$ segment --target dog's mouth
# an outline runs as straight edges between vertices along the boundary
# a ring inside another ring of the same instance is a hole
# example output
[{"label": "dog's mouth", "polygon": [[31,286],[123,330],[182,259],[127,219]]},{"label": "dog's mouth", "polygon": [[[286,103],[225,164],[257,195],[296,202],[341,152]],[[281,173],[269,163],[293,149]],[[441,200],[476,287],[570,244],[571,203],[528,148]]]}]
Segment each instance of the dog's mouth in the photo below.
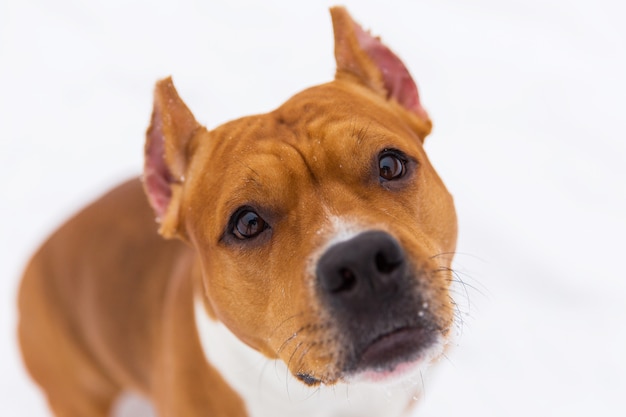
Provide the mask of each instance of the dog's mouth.
[{"label": "dog's mouth", "polygon": [[437,329],[416,325],[411,325],[396,328],[390,331],[383,332],[374,337],[370,337],[364,342],[353,344],[351,348],[345,347],[341,350],[348,355],[342,360],[343,364],[335,378],[318,377],[319,374],[300,371],[294,374],[300,381],[312,387],[321,383],[332,384],[340,380],[347,382],[382,383],[387,384],[407,380],[416,375],[433,359],[441,354],[443,347],[443,336]]},{"label": "dog's mouth", "polygon": [[433,333],[423,328],[411,327],[396,330],[378,337],[368,346],[363,350],[357,363],[357,368],[364,369],[384,370],[394,366],[396,362],[409,360],[416,356],[423,346],[429,345],[433,337]]},{"label": "dog's mouth", "polygon": [[366,345],[356,357],[349,369],[350,380],[362,382],[391,382],[399,380],[416,372],[434,356],[438,356],[441,350],[439,333],[432,329],[416,326],[402,327],[375,337],[370,343]]}]

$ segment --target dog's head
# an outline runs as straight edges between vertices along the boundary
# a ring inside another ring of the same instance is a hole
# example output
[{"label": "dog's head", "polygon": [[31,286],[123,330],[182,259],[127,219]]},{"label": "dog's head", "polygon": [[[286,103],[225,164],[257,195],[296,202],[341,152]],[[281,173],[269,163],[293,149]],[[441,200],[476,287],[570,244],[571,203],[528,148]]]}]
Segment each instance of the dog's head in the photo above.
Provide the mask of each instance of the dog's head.
[{"label": "dog's head", "polygon": [[245,343],[269,357],[282,359],[297,378],[310,385],[328,384],[353,378],[386,379],[440,353],[453,325],[453,306],[449,295],[451,254],[455,249],[457,227],[452,198],[430,164],[422,145],[432,125],[420,102],[415,83],[397,56],[353,21],[343,8],[332,8],[337,68],[335,81],[300,92],[273,112],[235,120],[210,131],[198,124],[167,78],[157,84],[152,122],[147,134],[144,180],[148,197],[160,220],[160,232],[166,237],[180,237],[196,249],[202,264],[206,300],[212,315],[223,323]]}]

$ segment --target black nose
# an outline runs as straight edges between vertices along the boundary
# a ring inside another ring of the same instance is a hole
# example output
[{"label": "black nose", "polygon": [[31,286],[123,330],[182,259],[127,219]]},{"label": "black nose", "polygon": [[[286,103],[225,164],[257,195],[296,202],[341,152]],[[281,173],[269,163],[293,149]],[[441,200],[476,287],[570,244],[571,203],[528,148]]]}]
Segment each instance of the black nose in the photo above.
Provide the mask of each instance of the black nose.
[{"label": "black nose", "polygon": [[322,290],[335,304],[339,303],[346,307],[357,307],[365,303],[376,301],[383,301],[397,292],[399,283],[406,274],[407,269],[404,251],[397,240],[388,233],[380,231],[368,231],[360,234],[353,238],[330,247],[319,260],[317,267],[317,277]]}]

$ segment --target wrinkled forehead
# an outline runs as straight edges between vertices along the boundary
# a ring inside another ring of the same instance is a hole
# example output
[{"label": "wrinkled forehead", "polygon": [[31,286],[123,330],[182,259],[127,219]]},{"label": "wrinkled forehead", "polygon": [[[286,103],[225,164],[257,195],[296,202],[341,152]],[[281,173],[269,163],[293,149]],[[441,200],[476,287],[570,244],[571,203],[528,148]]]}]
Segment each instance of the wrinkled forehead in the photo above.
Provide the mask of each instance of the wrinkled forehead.
[{"label": "wrinkled forehead", "polygon": [[329,136],[338,131],[343,135],[349,130],[351,134],[355,135],[369,128],[390,134],[408,135],[422,142],[403,120],[389,102],[365,87],[352,85],[335,81],[329,83],[313,87],[295,95],[270,114],[281,123],[291,127],[295,127],[309,137],[318,139],[322,136]]},{"label": "wrinkled forehead", "polygon": [[294,96],[274,111],[266,114],[244,117],[216,128],[211,134],[213,144],[212,157],[223,160],[233,159],[242,164],[252,162],[264,165],[276,158],[284,165],[291,161],[300,161],[310,165],[316,162],[334,162],[333,156],[355,155],[369,148],[384,145],[405,147],[410,152],[423,153],[420,139],[388,106],[386,102],[364,88],[355,88],[347,89],[334,82],[308,89]]}]

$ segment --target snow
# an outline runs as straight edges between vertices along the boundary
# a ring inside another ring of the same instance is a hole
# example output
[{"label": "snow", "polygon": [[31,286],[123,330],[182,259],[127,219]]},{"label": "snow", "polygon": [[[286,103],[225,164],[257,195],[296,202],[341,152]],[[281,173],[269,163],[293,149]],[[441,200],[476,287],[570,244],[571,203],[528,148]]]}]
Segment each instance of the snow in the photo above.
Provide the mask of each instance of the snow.
[{"label": "snow", "polygon": [[[378,35],[400,55],[418,82],[422,101],[436,127],[426,144],[431,160],[455,197],[460,221],[460,238],[455,267],[467,286],[456,288],[464,319],[456,345],[424,381],[426,393],[415,415],[434,417],[456,415],[507,416],[625,416],[626,368],[626,283],[622,264],[626,232],[626,78],[626,5],[616,0],[476,0],[468,2],[448,0],[372,1],[343,0],[355,19]],[[49,416],[42,396],[23,371],[15,341],[15,292],[22,268],[41,241],[72,213],[116,183],[139,172],[155,80],[171,74],[181,95],[200,121],[210,127],[243,115],[268,111],[302,88],[329,80],[334,73],[329,1],[305,2],[236,0],[230,2],[119,0],[103,2],[4,0],[0,7],[0,175],[3,180],[0,202],[0,415]]]}]

